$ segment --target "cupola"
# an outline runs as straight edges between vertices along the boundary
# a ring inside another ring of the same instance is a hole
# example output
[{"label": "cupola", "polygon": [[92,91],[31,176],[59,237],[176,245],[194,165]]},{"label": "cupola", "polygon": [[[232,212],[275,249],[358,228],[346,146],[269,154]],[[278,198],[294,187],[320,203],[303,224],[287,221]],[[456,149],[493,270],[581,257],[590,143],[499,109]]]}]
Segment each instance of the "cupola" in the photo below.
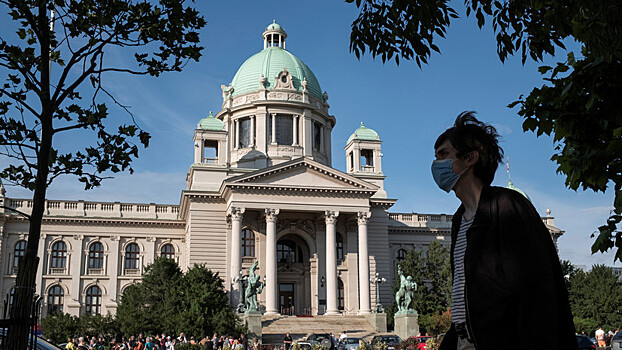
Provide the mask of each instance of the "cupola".
[{"label": "cupola", "polygon": [[195,130],[194,141],[195,152],[194,161],[195,164],[226,165],[226,156],[225,151],[228,132],[224,128],[224,123],[219,119],[214,117],[210,110],[208,117],[201,119],[197,125],[197,129]]},{"label": "cupola", "polygon": [[380,187],[379,191],[373,196],[377,197],[386,198],[386,193],[383,188],[383,182],[385,177],[382,172],[381,157],[382,159],[381,146],[382,142],[378,134],[374,129],[367,128],[362,121],[361,124],[348,139],[345,147],[347,168],[347,173],[370,182]]},{"label": "cupola", "polygon": [[285,40],[287,37],[286,33],[279,24],[278,25],[274,19],[273,23],[266,27],[266,29],[263,34],[264,42],[264,49],[271,47],[277,47],[285,49]]}]

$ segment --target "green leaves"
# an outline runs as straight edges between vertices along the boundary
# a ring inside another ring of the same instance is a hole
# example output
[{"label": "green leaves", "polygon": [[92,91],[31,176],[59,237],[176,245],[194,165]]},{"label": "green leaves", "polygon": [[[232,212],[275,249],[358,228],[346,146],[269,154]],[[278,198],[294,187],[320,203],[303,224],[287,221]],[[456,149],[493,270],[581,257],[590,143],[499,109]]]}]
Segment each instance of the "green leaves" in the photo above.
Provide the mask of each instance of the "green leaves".
[{"label": "green leaves", "polygon": [[124,293],[117,311],[117,318],[123,333],[128,334],[136,334],[143,332],[150,334],[162,333],[171,334],[177,334],[182,331],[197,337],[201,337],[215,333],[222,334],[233,334],[241,329],[240,321],[229,305],[227,296],[224,290],[223,281],[218,275],[201,265],[195,265],[184,274],[173,260],[160,258],[146,268],[141,282],[131,286]]},{"label": "green leaves", "polygon": [[[405,276],[412,276],[418,287],[413,300],[413,308],[418,311],[420,315],[427,315],[428,319],[433,320],[437,320],[448,309],[451,299],[451,269],[449,257],[449,249],[445,247],[438,241],[432,241],[428,247],[426,252],[419,250],[412,249],[408,251],[404,259],[399,263]],[[395,276],[393,286],[394,295],[400,287],[400,278]],[[392,320],[393,315],[397,309],[395,303],[389,310],[389,320]],[[442,329],[439,333],[448,331],[446,329]]]},{"label": "green leaves", "polygon": [[407,60],[413,59],[419,65],[427,63],[432,51],[441,52],[434,40],[444,36],[452,18],[457,18],[458,16],[454,9],[447,5],[447,1],[443,0],[433,1],[393,1],[371,0],[357,0],[356,5],[361,11],[358,17],[352,24],[352,30],[350,40],[350,49],[359,59],[368,49],[373,57],[380,57],[383,63],[392,59],[399,65],[400,58]]},{"label": "green leaves", "polygon": [[618,282],[618,277],[612,272],[611,268],[600,265],[594,265],[589,273],[579,269],[574,269],[573,273],[569,274],[569,279],[567,280],[570,304],[573,315],[575,319],[575,325],[578,332],[584,331],[589,334],[593,333],[596,328],[592,325],[596,324],[604,329],[615,329],[622,321],[622,315],[620,307],[622,304],[622,283]]}]

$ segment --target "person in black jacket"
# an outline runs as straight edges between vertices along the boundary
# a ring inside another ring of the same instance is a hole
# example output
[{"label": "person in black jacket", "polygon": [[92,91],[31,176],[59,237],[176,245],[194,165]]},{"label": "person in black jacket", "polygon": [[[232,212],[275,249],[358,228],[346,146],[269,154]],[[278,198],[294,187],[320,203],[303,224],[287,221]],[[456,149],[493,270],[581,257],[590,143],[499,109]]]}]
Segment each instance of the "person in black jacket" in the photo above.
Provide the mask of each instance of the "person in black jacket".
[{"label": "person in black jacket", "polygon": [[473,112],[463,112],[457,118],[453,126],[439,136],[434,146],[436,159],[432,165],[433,177],[438,186],[448,193],[453,190],[461,204],[452,219],[451,260],[453,281],[451,314],[453,324],[441,343],[441,350],[470,350],[526,349],[535,346],[546,350],[578,349],[567,293],[556,249],[548,231],[534,207],[526,197],[514,190],[491,186],[498,164],[503,160],[503,151],[498,144],[498,135],[495,128],[476,119]]}]

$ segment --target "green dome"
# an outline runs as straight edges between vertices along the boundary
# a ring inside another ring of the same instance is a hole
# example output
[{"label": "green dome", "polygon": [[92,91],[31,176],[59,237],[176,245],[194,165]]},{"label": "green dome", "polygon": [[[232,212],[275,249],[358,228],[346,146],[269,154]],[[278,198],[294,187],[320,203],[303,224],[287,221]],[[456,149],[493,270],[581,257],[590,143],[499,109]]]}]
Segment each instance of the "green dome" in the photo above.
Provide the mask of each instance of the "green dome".
[{"label": "green dome", "polygon": [[269,47],[252,56],[245,61],[238,70],[231,83],[233,90],[233,96],[236,96],[252,92],[258,91],[260,86],[260,80],[263,74],[266,80],[264,87],[269,90],[274,88],[276,84],[276,78],[280,72],[282,72],[284,67],[292,75],[294,88],[301,92],[303,91],[302,82],[306,77],[307,85],[307,91],[318,99],[322,100],[322,92],[319,83],[311,70],[297,57],[285,50],[279,47]]},{"label": "green dome", "polygon": [[355,131],[349,138],[346,143],[347,144],[348,144],[354,139],[378,141],[380,140],[378,133],[372,129],[365,127],[363,122],[361,122],[361,126],[357,129]]},{"label": "green dome", "polygon": [[281,26],[279,24],[278,25],[274,19],[273,22],[273,23],[269,25],[266,29],[267,30],[282,30]]},{"label": "green dome", "polygon": [[224,127],[224,123],[220,120],[216,118],[213,116],[211,111],[210,110],[209,116],[200,120],[199,123],[199,127],[203,130],[221,131]]},{"label": "green dome", "polygon": [[531,200],[529,196],[522,190],[515,186],[514,185],[510,179],[508,183],[507,188],[510,189],[514,190],[521,194],[531,202]]}]

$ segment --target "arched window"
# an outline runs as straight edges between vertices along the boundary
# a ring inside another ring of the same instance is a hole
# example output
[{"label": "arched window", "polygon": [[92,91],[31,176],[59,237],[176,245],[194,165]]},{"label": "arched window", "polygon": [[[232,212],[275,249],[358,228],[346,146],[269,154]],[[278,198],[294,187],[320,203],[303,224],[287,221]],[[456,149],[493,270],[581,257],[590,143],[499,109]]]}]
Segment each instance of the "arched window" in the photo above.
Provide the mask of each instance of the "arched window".
[{"label": "arched window", "polygon": [[343,260],[344,256],[343,247],[343,239],[341,234],[337,232],[336,237],[336,245],[337,253],[336,251],[337,260]]},{"label": "arched window", "polygon": [[405,259],[407,252],[405,249],[399,249],[396,254],[396,258],[397,262],[400,262]]},{"label": "arched window", "polygon": [[51,258],[51,268],[65,268],[66,264],[67,248],[66,243],[59,241],[54,243],[52,247]]},{"label": "arched window", "polygon": [[103,244],[100,242],[95,242],[90,245],[89,250],[88,269],[99,269],[103,268],[103,264],[104,250]]},{"label": "arched window", "polygon": [[48,315],[57,312],[63,312],[64,291],[60,285],[55,286],[51,287],[48,293],[48,302],[47,300],[48,308]]},{"label": "arched window", "polygon": [[294,241],[288,240],[280,240],[277,244],[277,263],[292,263],[296,262],[296,246]]},{"label": "arched window", "polygon": [[172,244],[166,244],[161,247],[161,258],[172,259],[174,259],[175,255],[175,249]]},{"label": "arched window", "polygon": [[140,250],[139,246],[135,243],[131,243],[126,247],[125,254],[125,269],[138,269],[138,263]]},{"label": "arched window", "polygon": [[92,286],[87,289],[85,302],[86,312],[95,315],[101,313],[102,293],[101,289],[97,286]]},{"label": "arched window", "polygon": [[345,300],[344,285],[341,279],[339,277],[338,282],[338,306],[339,310],[344,310],[345,308]]},{"label": "arched window", "polygon": [[27,242],[25,240],[21,240],[16,243],[14,251],[13,267],[16,268],[18,267],[19,259],[24,256]]},{"label": "arched window", "polygon": [[250,229],[246,228],[242,230],[242,234],[241,238],[242,242],[242,256],[245,257],[254,257],[255,255],[255,239],[254,232]]}]

